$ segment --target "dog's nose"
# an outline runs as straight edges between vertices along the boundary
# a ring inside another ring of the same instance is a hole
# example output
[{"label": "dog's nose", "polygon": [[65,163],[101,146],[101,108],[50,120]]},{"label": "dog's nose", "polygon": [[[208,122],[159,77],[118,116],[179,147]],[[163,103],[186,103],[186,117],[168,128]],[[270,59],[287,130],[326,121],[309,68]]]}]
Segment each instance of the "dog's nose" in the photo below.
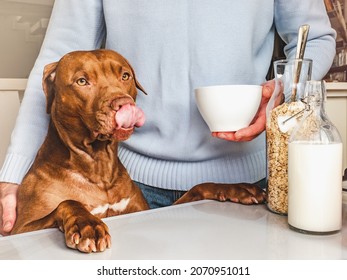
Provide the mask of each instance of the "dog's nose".
[{"label": "dog's nose", "polygon": [[110,105],[110,108],[111,106],[112,110],[117,111],[124,105],[128,104],[133,105],[135,104],[134,100],[129,96],[130,97],[126,96],[127,97],[123,96],[125,97],[120,97],[113,99]]}]

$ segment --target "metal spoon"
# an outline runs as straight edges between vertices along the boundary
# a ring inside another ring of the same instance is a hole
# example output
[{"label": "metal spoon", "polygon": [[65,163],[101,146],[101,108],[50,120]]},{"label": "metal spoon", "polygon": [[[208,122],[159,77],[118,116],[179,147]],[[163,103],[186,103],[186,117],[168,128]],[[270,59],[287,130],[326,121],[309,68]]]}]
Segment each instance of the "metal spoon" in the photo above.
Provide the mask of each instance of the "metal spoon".
[{"label": "metal spoon", "polygon": [[298,39],[296,53],[295,59],[297,59],[295,63],[295,68],[292,91],[291,100],[294,101],[296,100],[297,89],[297,85],[299,81],[301,70],[302,65],[302,61],[299,61],[304,58],[304,54],[306,47],[307,40],[309,31],[309,25],[305,24],[305,25],[300,26],[298,33]]}]

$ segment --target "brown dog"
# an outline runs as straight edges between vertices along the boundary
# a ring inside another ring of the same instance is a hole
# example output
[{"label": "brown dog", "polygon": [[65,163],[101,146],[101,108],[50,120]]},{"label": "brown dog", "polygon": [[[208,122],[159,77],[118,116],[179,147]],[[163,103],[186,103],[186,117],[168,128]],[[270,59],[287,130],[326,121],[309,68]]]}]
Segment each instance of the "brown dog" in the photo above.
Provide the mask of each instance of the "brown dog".
[{"label": "brown dog", "polygon": [[[107,50],[97,50],[95,51],[78,51],[67,54],[60,61],[46,66],[44,72],[43,87],[47,100],[47,112],[52,115],[47,136],[32,166],[19,189],[18,200],[18,216],[12,234],[52,227],[58,227],[65,233],[66,245],[84,252],[102,251],[111,246],[111,239],[106,225],[102,222],[101,218],[148,209],[148,206],[140,190],[132,181],[117,156],[117,143],[130,137],[135,127],[143,125],[144,119],[142,111],[135,106],[137,88],[145,92],[137,81],[132,67],[120,54]],[[249,204],[263,202],[265,198],[263,192],[254,185],[246,184],[226,185],[209,183],[196,186],[175,203],[204,199],[229,200]]]}]

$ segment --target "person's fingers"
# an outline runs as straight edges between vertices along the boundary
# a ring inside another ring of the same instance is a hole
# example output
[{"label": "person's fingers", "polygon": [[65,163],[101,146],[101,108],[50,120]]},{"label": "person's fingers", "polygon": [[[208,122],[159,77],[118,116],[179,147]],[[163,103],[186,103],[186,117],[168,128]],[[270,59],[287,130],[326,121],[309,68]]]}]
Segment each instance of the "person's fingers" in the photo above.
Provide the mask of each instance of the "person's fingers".
[{"label": "person's fingers", "polygon": [[15,195],[8,195],[3,201],[2,203],[3,207],[2,214],[3,226],[3,230],[5,233],[9,233],[12,229],[16,219],[16,199]]},{"label": "person's fingers", "polygon": [[218,138],[229,141],[236,141],[235,134],[235,132],[212,132],[212,136]]},{"label": "person's fingers", "polygon": [[17,193],[18,189],[18,185],[14,184],[5,183],[1,183],[0,190],[0,234],[4,235],[8,235],[12,229],[16,220]]},{"label": "person's fingers", "polygon": [[263,86],[262,93],[262,97],[265,98],[269,99],[272,95],[275,89],[275,81],[273,80],[271,80],[266,82],[261,86]]}]

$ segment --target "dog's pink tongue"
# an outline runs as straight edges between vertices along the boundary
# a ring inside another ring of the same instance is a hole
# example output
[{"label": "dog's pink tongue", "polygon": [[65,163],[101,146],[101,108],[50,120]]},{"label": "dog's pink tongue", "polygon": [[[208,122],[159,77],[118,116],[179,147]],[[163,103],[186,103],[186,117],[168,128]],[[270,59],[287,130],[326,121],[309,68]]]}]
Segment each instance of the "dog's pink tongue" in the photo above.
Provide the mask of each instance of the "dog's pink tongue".
[{"label": "dog's pink tongue", "polygon": [[118,129],[122,128],[124,129],[133,128],[134,126],[139,127],[143,125],[145,121],[145,116],[143,111],[138,107],[134,105],[128,104],[127,104],[121,107],[117,112],[115,117],[116,123],[116,128]]}]

